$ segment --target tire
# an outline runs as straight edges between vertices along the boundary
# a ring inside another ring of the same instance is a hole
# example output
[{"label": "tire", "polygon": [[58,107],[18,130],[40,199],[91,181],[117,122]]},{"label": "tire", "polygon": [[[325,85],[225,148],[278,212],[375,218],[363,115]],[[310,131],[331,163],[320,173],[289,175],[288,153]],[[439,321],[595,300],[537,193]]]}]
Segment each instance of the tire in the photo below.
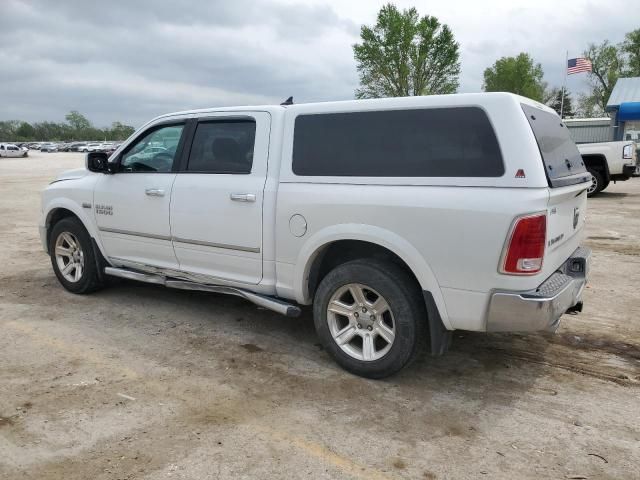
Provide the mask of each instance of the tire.
[{"label": "tire", "polygon": [[[56,223],[52,229],[49,242],[49,249],[52,266],[56,276],[65,289],[76,294],[85,294],[93,292],[103,287],[102,277],[99,272],[90,236],[81,222],[76,217],[67,217]],[[65,272],[65,268],[72,263],[76,265]],[[79,249],[75,248],[75,244]]]},{"label": "tire", "polygon": [[601,192],[606,186],[602,175],[599,171],[588,168],[588,170],[592,177],[592,186],[587,189],[587,195],[589,198],[594,196]]},{"label": "tire", "polygon": [[[413,361],[424,345],[427,329],[427,316],[422,293],[414,278],[404,270],[394,263],[371,258],[348,261],[330,271],[320,283],[315,295],[313,307],[315,328],[322,344],[338,364],[351,373],[367,378],[380,379],[394,374]],[[343,344],[339,345],[335,337],[341,337]],[[328,310],[331,302],[332,309],[343,313]],[[389,335],[390,330],[394,335]]]}]

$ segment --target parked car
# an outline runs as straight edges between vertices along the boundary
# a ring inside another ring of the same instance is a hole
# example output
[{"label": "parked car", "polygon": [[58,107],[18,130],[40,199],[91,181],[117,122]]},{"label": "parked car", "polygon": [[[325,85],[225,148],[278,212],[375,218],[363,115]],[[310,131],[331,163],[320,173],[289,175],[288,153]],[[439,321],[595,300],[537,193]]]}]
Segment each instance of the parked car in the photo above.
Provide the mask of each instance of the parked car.
[{"label": "parked car", "polygon": [[113,144],[108,144],[103,146],[103,150],[102,151],[110,155],[115,152],[120,145],[119,143],[111,143]]},{"label": "parked car", "polygon": [[58,144],[58,151],[67,152],[71,151],[70,150],[71,142],[63,142]]},{"label": "parked car", "polygon": [[102,143],[89,143],[79,148],[79,151],[84,152],[90,152],[101,151],[102,147]]},{"label": "parked car", "polygon": [[596,195],[608,187],[610,182],[625,181],[635,177],[640,177],[640,160],[637,155],[637,145],[632,141],[618,141],[616,142],[606,142],[583,144],[578,144],[578,149],[590,174],[592,179],[592,183],[588,191],[588,196],[591,197]]},{"label": "parked car", "polygon": [[21,157],[28,157],[28,151],[21,148],[14,144],[4,143],[0,143],[0,157],[16,158]]},{"label": "parked car", "polygon": [[77,152],[83,150],[81,149],[87,145],[85,142],[74,142],[69,145],[69,151],[73,152]]},{"label": "parked car", "polygon": [[[60,284],[73,293],[87,293],[101,288],[109,275],[178,288],[231,294],[289,316],[298,316],[301,305],[313,305],[314,324],[323,346],[343,368],[372,379],[390,375],[407,365],[427,341],[434,356],[447,351],[453,329],[498,332],[555,331],[564,312],[580,312],[590,260],[590,249],[582,247],[590,176],[573,141],[554,111],[531,100],[504,92],[381,99],[296,105],[224,108],[167,114],[150,121],[109,159],[105,153],[88,153],[86,169],[65,173],[43,191],[40,235]],[[151,145],[167,149],[142,156]]]},{"label": "parked car", "polygon": [[41,145],[40,146],[39,150],[42,152],[52,153],[58,151],[58,147],[57,144],[53,143],[45,143]]}]

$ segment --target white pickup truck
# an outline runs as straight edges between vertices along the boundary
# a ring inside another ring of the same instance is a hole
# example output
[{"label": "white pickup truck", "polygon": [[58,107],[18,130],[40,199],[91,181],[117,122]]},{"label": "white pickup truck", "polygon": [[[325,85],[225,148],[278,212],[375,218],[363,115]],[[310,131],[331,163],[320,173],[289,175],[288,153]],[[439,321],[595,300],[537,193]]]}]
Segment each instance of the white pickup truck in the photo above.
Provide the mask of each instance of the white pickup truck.
[{"label": "white pickup truck", "polygon": [[582,246],[590,177],[576,147],[558,116],[545,106],[512,94],[487,93],[273,106],[218,108],[167,114],[148,122],[107,159],[106,153],[87,153],[87,168],[63,174],[43,191],[40,235],[60,284],[73,293],[88,293],[104,285],[105,274],[172,287],[238,295],[258,305],[292,316],[300,315],[302,305],[312,305],[316,330],[327,351],[348,371],[371,378],[387,377],[409,363],[426,343],[434,356],[447,351],[453,329],[480,331],[555,331],[564,312],[581,310],[591,251]]},{"label": "white pickup truck", "polygon": [[13,144],[4,143],[0,143],[0,157],[16,158],[21,157],[28,157],[28,150],[17,146]]},{"label": "white pickup truck", "polygon": [[595,196],[607,187],[611,181],[625,181],[635,177],[640,177],[640,159],[637,158],[636,144],[631,141],[618,141],[616,142],[606,142],[583,144],[578,144],[578,149],[582,156],[586,166],[592,177],[592,184],[588,190],[588,197]]}]

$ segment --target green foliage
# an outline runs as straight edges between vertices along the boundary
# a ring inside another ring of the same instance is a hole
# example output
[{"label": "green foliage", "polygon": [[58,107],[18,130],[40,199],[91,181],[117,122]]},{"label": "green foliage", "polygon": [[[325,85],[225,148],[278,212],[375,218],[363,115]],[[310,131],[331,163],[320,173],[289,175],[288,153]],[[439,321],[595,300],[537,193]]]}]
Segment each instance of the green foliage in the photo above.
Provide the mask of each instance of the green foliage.
[{"label": "green foliage", "polygon": [[83,131],[87,130],[91,128],[91,124],[89,120],[77,111],[73,110],[66,115],[65,118],[67,121],[75,131]]},{"label": "green foliage", "polygon": [[549,91],[551,98],[544,103],[556,111],[560,116],[562,110],[562,118],[571,118],[575,116],[575,114],[570,93],[565,89],[564,92],[564,103],[562,102],[563,94],[563,90],[560,88],[554,88]]},{"label": "green foliage", "polygon": [[76,111],[72,111],[64,117],[68,123],[45,122],[38,122],[31,124],[19,120],[0,121],[0,141],[13,141],[17,142],[32,141],[68,141],[91,140],[110,140],[115,141],[127,139],[135,131],[133,127],[114,121],[110,127],[101,129],[93,127],[88,119]]},{"label": "green foliage", "polygon": [[32,138],[35,136],[36,132],[35,128],[27,122],[21,122],[19,127],[16,129],[16,133],[17,137],[23,139]]},{"label": "green foliage", "polygon": [[22,122],[15,120],[10,120],[6,121],[0,121],[0,141],[14,140],[16,132],[20,127]]},{"label": "green foliage", "polygon": [[543,80],[543,72],[541,64],[535,63],[528,54],[524,52],[515,57],[503,57],[496,61],[493,66],[486,69],[484,73],[484,82],[483,89],[487,92],[509,92],[517,94],[539,101],[543,101],[545,90],[545,84]]},{"label": "green foliage", "polygon": [[107,135],[109,140],[123,140],[127,138],[133,134],[135,130],[134,127],[117,122],[113,122],[111,128],[107,131],[108,133]]},{"label": "green foliage", "polygon": [[576,112],[576,117],[581,118],[585,118],[602,117],[606,116],[604,108],[597,103],[596,99],[593,95],[584,93],[579,95],[578,102],[578,108]]},{"label": "green foliage", "polygon": [[611,45],[607,39],[599,45],[590,44],[588,48],[582,55],[592,62],[592,72],[589,73],[589,80],[591,87],[591,92],[585,99],[583,103],[586,105],[592,105],[594,109],[604,112],[611,93],[619,77],[623,76],[623,71],[625,67],[625,59],[620,50],[615,45]]},{"label": "green foliage", "polygon": [[621,50],[626,56],[627,64],[625,70],[625,76],[633,77],[640,76],[640,28],[626,34],[624,42],[621,45]]},{"label": "green foliage", "polygon": [[356,91],[356,98],[376,98],[394,96],[409,96],[454,93],[457,89],[460,70],[459,53],[459,46],[448,26],[440,24],[437,18],[428,15],[420,17],[416,9],[412,8],[400,11],[392,4],[387,4],[379,11],[375,26],[371,27],[365,25],[361,27],[361,37],[362,43],[353,45],[354,54],[360,79],[360,86]]}]

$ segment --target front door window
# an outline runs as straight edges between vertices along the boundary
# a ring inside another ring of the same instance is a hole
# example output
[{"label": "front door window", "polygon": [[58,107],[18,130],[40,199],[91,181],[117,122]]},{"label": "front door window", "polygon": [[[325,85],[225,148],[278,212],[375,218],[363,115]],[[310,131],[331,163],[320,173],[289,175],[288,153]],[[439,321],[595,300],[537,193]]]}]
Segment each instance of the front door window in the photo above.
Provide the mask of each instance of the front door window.
[{"label": "front door window", "polygon": [[150,172],[167,173],[172,171],[172,169],[184,125],[173,125],[171,126],[166,126],[155,129],[148,133],[128,148],[122,156],[119,169],[120,172]]}]

